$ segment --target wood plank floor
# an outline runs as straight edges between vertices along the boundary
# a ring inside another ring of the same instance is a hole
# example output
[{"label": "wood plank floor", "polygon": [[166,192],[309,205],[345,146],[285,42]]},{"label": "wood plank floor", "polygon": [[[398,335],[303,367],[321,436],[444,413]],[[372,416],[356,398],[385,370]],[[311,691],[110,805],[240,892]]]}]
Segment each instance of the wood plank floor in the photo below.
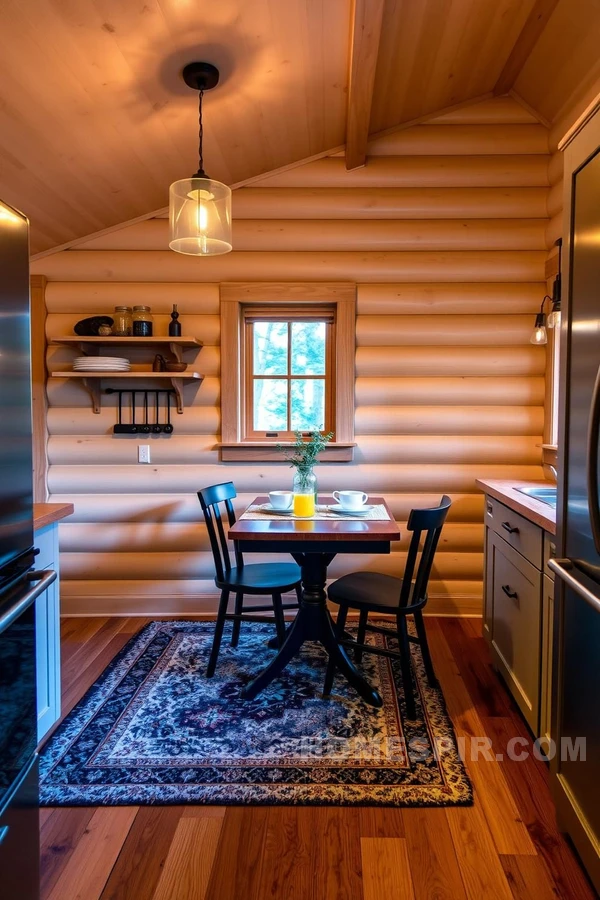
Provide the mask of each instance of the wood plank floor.
[{"label": "wood plank floor", "polygon": [[[545,764],[530,756],[519,762],[506,758],[508,740],[522,737],[531,744],[529,734],[515,707],[493,671],[478,621],[431,617],[426,620],[434,661],[458,737],[466,740],[466,763],[476,791],[473,808],[419,809],[260,807],[183,807],[69,808],[41,810],[42,860],[42,900],[296,900],[534,900],[592,900],[596,896],[567,841],[557,831]],[[134,632],[147,622],[142,619],[69,619],[63,621],[63,714],[67,713]],[[480,739],[480,752],[472,759],[473,738]]]}]

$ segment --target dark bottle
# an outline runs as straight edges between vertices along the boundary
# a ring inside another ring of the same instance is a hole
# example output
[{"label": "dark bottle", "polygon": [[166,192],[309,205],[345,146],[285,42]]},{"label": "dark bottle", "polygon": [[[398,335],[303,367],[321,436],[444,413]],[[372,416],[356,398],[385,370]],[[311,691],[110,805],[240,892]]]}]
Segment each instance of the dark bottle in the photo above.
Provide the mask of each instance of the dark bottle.
[{"label": "dark bottle", "polygon": [[173,304],[173,310],[171,314],[171,321],[169,324],[168,330],[169,336],[176,337],[181,337],[181,323],[178,321],[179,315],[176,304]]}]

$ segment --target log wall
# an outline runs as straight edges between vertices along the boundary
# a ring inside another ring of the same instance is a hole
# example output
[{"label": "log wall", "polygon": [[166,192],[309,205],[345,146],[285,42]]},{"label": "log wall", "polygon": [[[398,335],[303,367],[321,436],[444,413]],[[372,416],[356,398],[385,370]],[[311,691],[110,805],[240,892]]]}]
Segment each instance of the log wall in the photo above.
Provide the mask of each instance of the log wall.
[{"label": "log wall", "polygon": [[[320,465],[318,475],[321,490],[352,487],[386,495],[402,529],[412,506],[437,503],[443,491],[453,495],[453,507],[437,556],[431,589],[431,611],[479,613],[482,593],[483,499],[474,486],[476,477],[541,478],[545,353],[528,343],[534,316],[544,292],[547,228],[559,198],[549,191],[547,131],[515,103],[513,121],[507,121],[507,99],[502,97],[494,120],[494,100],[474,109],[467,125],[443,118],[370,144],[367,166],[347,173],[340,157],[317,160],[234,193],[234,253],[205,261],[172,253],[166,249],[166,221],[159,218],[127,227],[35,262],[32,270],[47,277],[48,338],[69,334],[79,317],[111,311],[115,304],[149,303],[155,315],[155,334],[166,333],[171,303],[178,303],[184,332],[205,341],[194,367],[206,375],[203,385],[186,387],[186,410],[175,418],[173,436],[114,436],[115,398],[106,396],[101,414],[93,415],[85,389],[75,380],[48,379],[49,499],[75,502],[75,514],[60,527],[63,613],[182,613],[214,610],[213,570],[195,491],[205,484],[232,479],[238,487],[240,507],[257,492],[291,484],[291,471],[283,464],[220,463],[216,445],[220,432],[219,281],[356,281],[357,287],[356,366],[356,446],[354,463]],[[406,533],[389,557],[336,558],[330,570],[333,577],[358,567],[400,572],[406,551]],[[51,345],[46,356],[49,372],[62,369],[78,351]],[[150,443],[152,465],[137,464],[137,446]],[[144,353],[136,347],[132,361],[141,365]]]}]

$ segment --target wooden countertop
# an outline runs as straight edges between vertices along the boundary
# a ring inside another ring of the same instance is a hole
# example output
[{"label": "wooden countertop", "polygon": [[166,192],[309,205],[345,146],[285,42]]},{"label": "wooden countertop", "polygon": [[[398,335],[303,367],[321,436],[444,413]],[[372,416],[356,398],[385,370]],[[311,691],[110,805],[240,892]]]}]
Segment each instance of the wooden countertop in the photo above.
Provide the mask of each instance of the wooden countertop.
[{"label": "wooden countertop", "polygon": [[48,503],[35,503],[33,509],[33,520],[34,530],[38,530],[56,522],[70,515],[74,512],[74,504]]},{"label": "wooden countertop", "polygon": [[476,484],[483,491],[506,505],[552,534],[556,534],[556,510],[547,504],[533,498],[514,489],[541,485],[547,487],[554,486],[548,481],[496,480],[477,479]]}]

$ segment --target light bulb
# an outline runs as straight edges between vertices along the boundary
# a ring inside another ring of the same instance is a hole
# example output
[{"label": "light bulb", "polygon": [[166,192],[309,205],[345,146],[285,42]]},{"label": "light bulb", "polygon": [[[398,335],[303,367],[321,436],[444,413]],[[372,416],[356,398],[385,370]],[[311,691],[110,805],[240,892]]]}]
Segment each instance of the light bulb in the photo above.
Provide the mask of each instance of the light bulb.
[{"label": "light bulb", "polygon": [[543,325],[536,326],[530,339],[530,343],[537,345],[543,345],[547,343],[547,336],[546,327]]}]

